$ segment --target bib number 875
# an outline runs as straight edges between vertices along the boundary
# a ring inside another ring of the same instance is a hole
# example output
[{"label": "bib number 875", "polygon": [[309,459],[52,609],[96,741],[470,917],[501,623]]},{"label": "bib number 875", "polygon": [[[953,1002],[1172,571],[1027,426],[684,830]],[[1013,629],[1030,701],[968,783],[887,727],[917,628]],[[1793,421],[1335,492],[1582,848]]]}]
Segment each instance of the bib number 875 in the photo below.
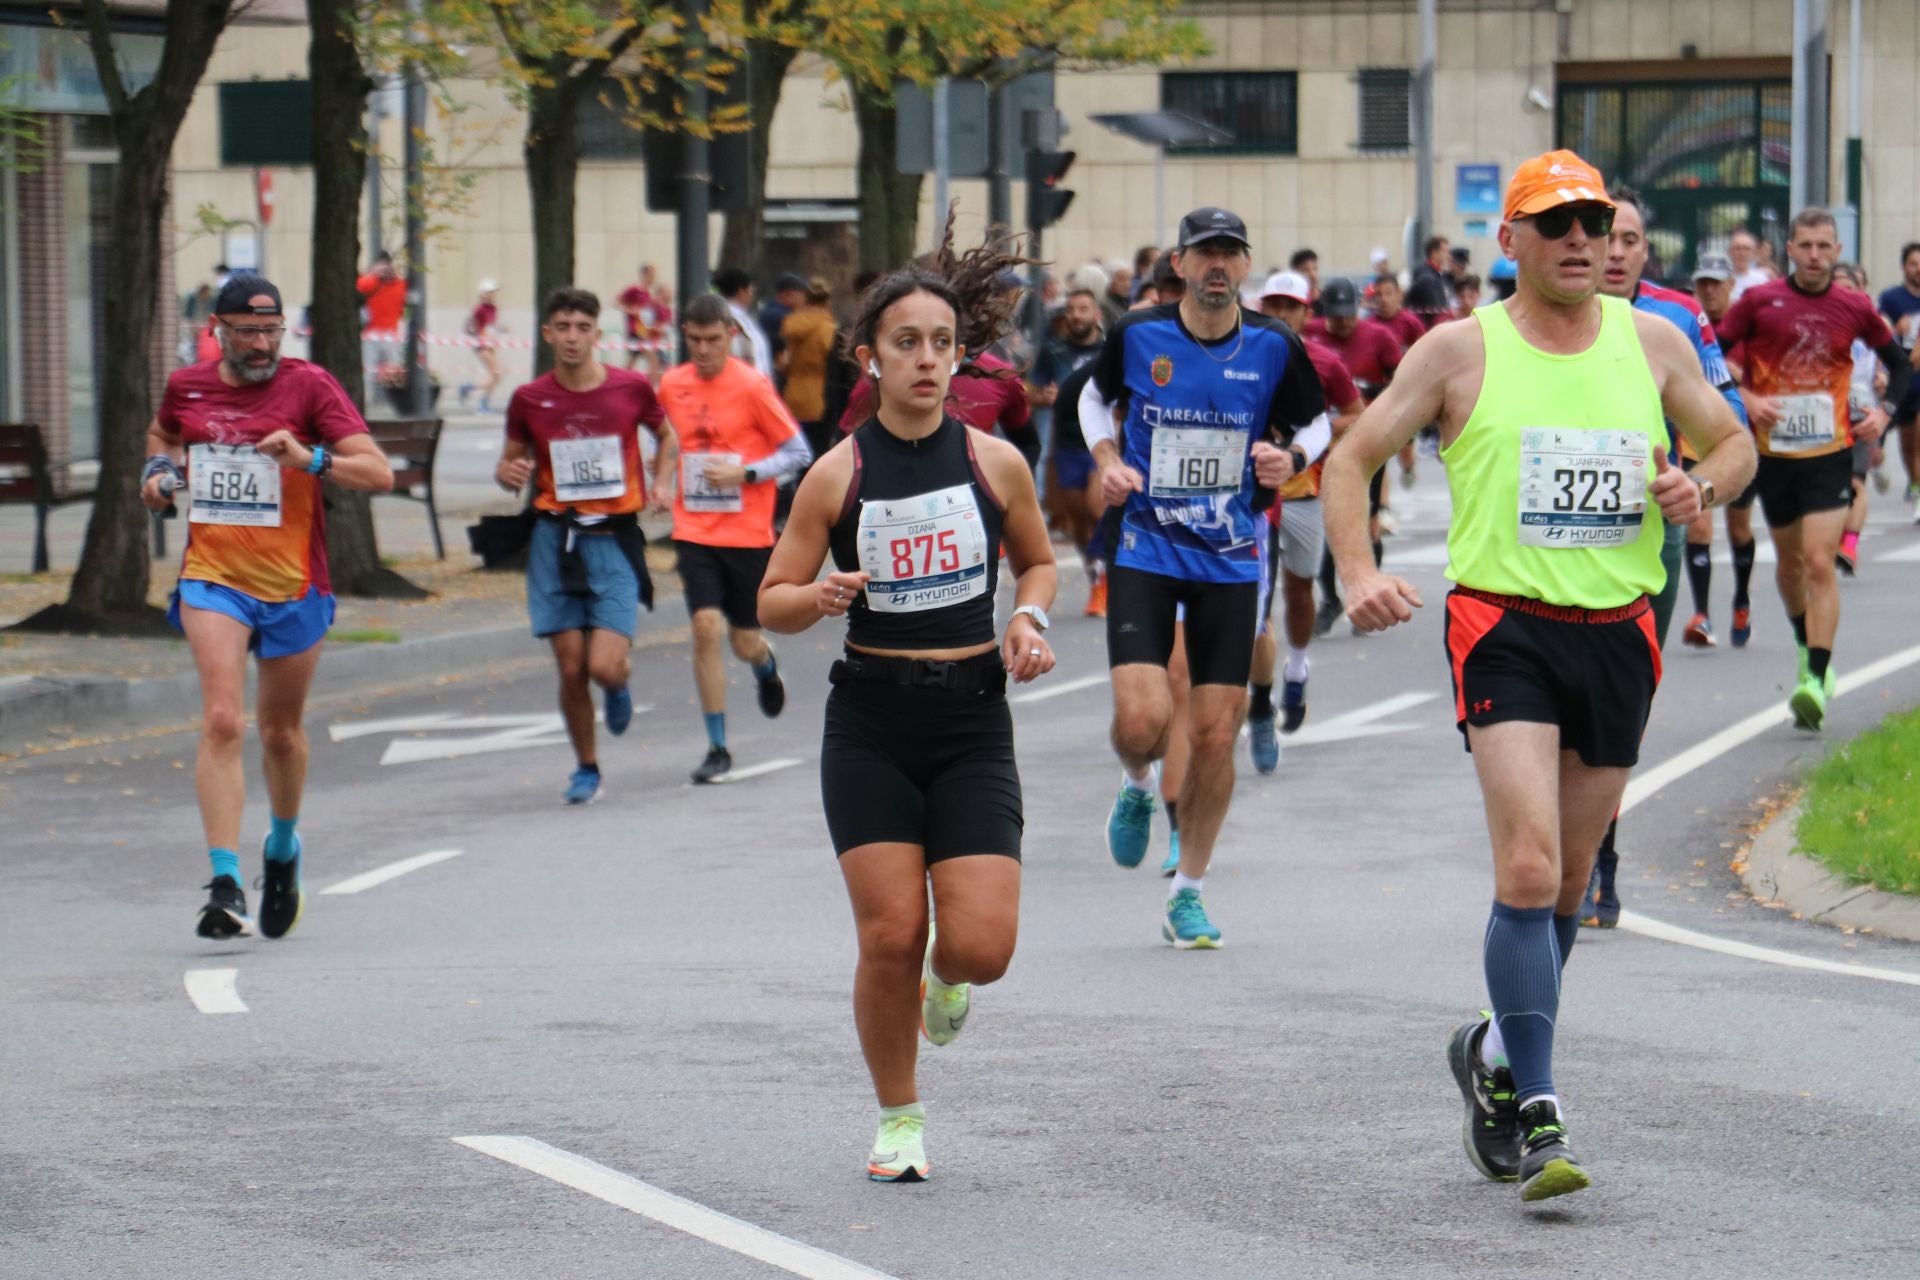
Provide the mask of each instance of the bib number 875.
[{"label": "bib number 875", "polygon": [[941,530],[937,535],[931,532],[910,537],[891,539],[889,546],[894,580],[902,580],[958,571],[961,567],[961,557],[955,530]]},{"label": "bib number 875", "polygon": [[1553,479],[1559,490],[1554,496],[1553,509],[1558,512],[1617,513],[1622,509],[1621,493],[1622,473],[1612,470],[1562,468],[1554,470]]},{"label": "bib number 875", "polygon": [[221,471],[215,470],[208,477],[208,495],[210,500],[218,502],[250,502],[259,500],[258,479],[250,474],[234,471]]}]

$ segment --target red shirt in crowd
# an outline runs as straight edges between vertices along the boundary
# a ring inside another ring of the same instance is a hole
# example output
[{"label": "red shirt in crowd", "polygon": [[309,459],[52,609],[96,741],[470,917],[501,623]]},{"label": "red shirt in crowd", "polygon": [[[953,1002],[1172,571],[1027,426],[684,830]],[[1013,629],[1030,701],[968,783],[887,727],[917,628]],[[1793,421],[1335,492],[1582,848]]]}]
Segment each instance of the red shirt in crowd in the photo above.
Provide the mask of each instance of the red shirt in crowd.
[{"label": "red shirt in crowd", "polygon": [[1422,317],[1403,307],[1391,319],[1374,317],[1375,321],[1391,331],[1404,349],[1409,349],[1430,327]]},{"label": "red shirt in crowd", "polygon": [[[1338,418],[1362,398],[1357,385],[1338,355],[1315,338],[1308,338],[1303,341],[1310,361],[1321,384],[1329,419]],[[1319,493],[1325,458],[1324,454],[1305,473],[1290,480],[1279,492],[1282,499],[1298,499],[1314,497]]]},{"label": "red shirt in crowd", "polygon": [[406,281],[398,275],[383,280],[377,273],[369,272],[358,278],[356,284],[366,311],[366,321],[362,333],[397,334],[401,327],[406,304]]},{"label": "red shirt in crowd", "polygon": [[542,510],[590,515],[630,514],[640,511],[648,501],[637,428],[644,426],[657,435],[665,414],[647,377],[636,371],[604,366],[605,381],[590,391],[570,391],[551,372],[518,388],[510,399],[506,417],[506,438],[531,445],[535,467],[535,506]]},{"label": "red shirt in crowd", "polygon": [[1320,343],[1335,353],[1355,380],[1372,388],[1375,395],[1390,379],[1404,353],[1402,345],[1390,329],[1376,321],[1360,317],[1352,332],[1346,338],[1337,338],[1329,330],[1323,317],[1314,317],[1307,324],[1304,336]]},{"label": "red shirt in crowd", "polygon": [[[1007,361],[989,353],[969,362],[974,368],[998,375],[989,377],[966,370],[951,379],[946,412],[969,427],[991,434],[998,424],[1003,433],[1027,426],[1031,419],[1031,408],[1023,384]],[[876,385],[871,378],[862,378],[855,384],[839,424],[842,432],[849,433],[872,417],[876,409]]]}]

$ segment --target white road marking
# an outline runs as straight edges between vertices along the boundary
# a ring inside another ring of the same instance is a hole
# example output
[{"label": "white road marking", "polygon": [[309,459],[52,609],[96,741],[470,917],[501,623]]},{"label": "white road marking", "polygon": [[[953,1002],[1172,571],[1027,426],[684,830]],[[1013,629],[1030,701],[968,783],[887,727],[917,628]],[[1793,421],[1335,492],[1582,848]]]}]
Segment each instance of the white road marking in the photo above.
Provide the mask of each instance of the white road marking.
[{"label": "white road marking", "polygon": [[1446,541],[1403,547],[1388,539],[1385,545],[1384,565],[1390,570],[1405,567],[1442,567],[1448,562],[1448,550]]},{"label": "white road marking", "polygon": [[1894,562],[1905,562],[1920,561],[1920,543],[1912,543],[1902,549],[1874,557],[1875,563]]},{"label": "white road marking", "polygon": [[367,872],[344,879],[321,890],[323,895],[356,894],[411,872],[461,855],[463,851],[457,848],[424,853],[405,858]]},{"label": "white road marking", "polygon": [[1281,738],[1283,748],[1326,743],[1409,731],[1419,727],[1413,724],[1397,723],[1378,723],[1389,717],[1439,697],[1438,693],[1430,691],[1416,691],[1394,696],[1313,725],[1303,726],[1297,733]]},{"label": "white road marking", "polygon": [[237,993],[237,968],[188,969],[183,977],[187,994],[200,1012],[208,1014],[246,1013],[250,1010]]},{"label": "white road marking", "polygon": [[[398,738],[389,743],[380,760],[383,766],[462,757],[520,749],[563,745],[568,742],[563,721],[559,713],[538,713],[525,715],[460,717],[417,722],[399,721],[376,722],[371,732],[418,732],[426,730],[454,731],[492,728],[492,733],[469,737]],[[329,728],[343,731],[342,736],[361,736],[362,725],[348,725]],[[634,705],[635,716],[652,710],[650,705]]]},{"label": "white road marking", "polygon": [[[1769,565],[1777,563],[1777,556],[1770,538],[1760,535],[1756,540],[1754,564],[1759,565]],[[1713,556],[1713,563],[1717,565],[1732,565],[1732,556],[1730,544],[1717,543]]]},{"label": "white road marking", "polygon": [[445,728],[479,729],[517,727],[532,721],[545,721],[551,719],[551,714],[478,717],[461,717],[453,713],[432,714],[367,721],[330,724],[328,729],[330,740],[336,743],[356,738],[381,734],[414,732]]},{"label": "white road marking", "polygon": [[789,768],[803,763],[802,758],[777,758],[772,760],[733,770],[715,780],[711,785],[721,785],[740,782]]},{"label": "white road marking", "polygon": [[810,1280],[892,1280],[886,1274],[674,1195],[593,1161],[524,1136],[471,1136],[455,1137],[453,1141],[708,1242]]},{"label": "white road marking", "polygon": [[1044,701],[1088,688],[1107,685],[1111,679],[1107,672],[1044,685],[1038,688],[1008,696],[1008,703],[1017,705]]},{"label": "white road marking", "polygon": [[[1655,939],[1779,965],[1920,985],[1920,975],[1863,966],[1848,965],[1711,937],[1630,912],[1622,912],[1620,927]],[[1673,782],[1779,724],[1791,722],[1791,713],[1782,707],[1753,714],[1664,762],[1630,782],[1620,808],[1623,814]],[[1885,657],[1837,679],[1835,697],[1846,695],[1920,661],[1920,644]]]}]

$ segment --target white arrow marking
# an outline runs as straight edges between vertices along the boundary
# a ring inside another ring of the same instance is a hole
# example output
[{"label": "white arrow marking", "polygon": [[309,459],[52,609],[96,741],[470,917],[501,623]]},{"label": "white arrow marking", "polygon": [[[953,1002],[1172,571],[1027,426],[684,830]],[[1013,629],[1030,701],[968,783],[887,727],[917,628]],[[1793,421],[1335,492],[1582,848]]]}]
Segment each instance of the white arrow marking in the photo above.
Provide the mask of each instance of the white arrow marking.
[{"label": "white arrow marking", "polygon": [[1039,688],[1008,696],[1009,704],[1025,704],[1043,701],[1089,688],[1108,684],[1110,679],[1108,674],[1103,673],[1045,685]]},{"label": "white arrow marking", "polygon": [[710,785],[721,785],[744,781],[798,765],[804,762],[799,758],[779,758],[732,771],[713,780]]},{"label": "white arrow marking", "polygon": [[526,713],[522,714],[464,717],[451,713],[416,716],[329,725],[329,737],[335,742],[379,734],[450,730],[509,729],[554,724],[558,717],[553,713]]},{"label": "white arrow marking", "polygon": [[[447,759],[518,749],[562,745],[568,741],[563,720],[557,712],[516,715],[461,717],[456,716],[408,718],[331,727],[336,739],[380,732],[416,732],[431,730],[495,729],[494,733],[462,738],[401,738],[389,743],[381,759],[381,765],[404,764],[436,759]],[[635,705],[635,715],[651,710],[650,705]]]},{"label": "white arrow marking", "polygon": [[1282,739],[1283,748],[1298,745],[1312,745],[1410,731],[1420,726],[1411,724],[1379,724],[1388,717],[1435,699],[1441,695],[1431,691],[1403,693],[1363,707],[1301,730]]},{"label": "white arrow marking", "polygon": [[1875,557],[1875,563],[1896,562],[1908,562],[1920,560],[1920,543],[1915,543],[1899,550]]},{"label": "white arrow marking", "polygon": [[402,859],[371,871],[342,880],[321,890],[322,894],[333,895],[358,893],[408,873],[461,855],[462,850],[450,849],[425,853]]},{"label": "white arrow marking", "polygon": [[237,968],[188,969],[184,976],[185,987],[188,995],[200,1012],[208,1014],[244,1013],[249,1011],[247,1005],[239,997],[236,984]]}]

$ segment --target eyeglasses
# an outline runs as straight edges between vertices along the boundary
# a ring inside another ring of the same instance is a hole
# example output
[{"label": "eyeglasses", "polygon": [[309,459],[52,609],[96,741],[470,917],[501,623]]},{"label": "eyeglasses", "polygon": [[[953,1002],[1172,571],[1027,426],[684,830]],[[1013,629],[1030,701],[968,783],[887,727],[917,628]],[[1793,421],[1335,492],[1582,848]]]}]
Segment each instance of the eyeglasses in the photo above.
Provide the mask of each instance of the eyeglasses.
[{"label": "eyeglasses", "polygon": [[286,332],[286,325],[254,326],[235,325],[222,319],[221,323],[240,340],[248,342],[263,338],[269,342],[278,342]]},{"label": "eyeglasses", "polygon": [[1609,236],[1613,225],[1615,210],[1607,206],[1589,203],[1562,205],[1527,217],[1541,237],[1549,241],[1557,241],[1568,235],[1576,220],[1589,238],[1600,239]]}]

